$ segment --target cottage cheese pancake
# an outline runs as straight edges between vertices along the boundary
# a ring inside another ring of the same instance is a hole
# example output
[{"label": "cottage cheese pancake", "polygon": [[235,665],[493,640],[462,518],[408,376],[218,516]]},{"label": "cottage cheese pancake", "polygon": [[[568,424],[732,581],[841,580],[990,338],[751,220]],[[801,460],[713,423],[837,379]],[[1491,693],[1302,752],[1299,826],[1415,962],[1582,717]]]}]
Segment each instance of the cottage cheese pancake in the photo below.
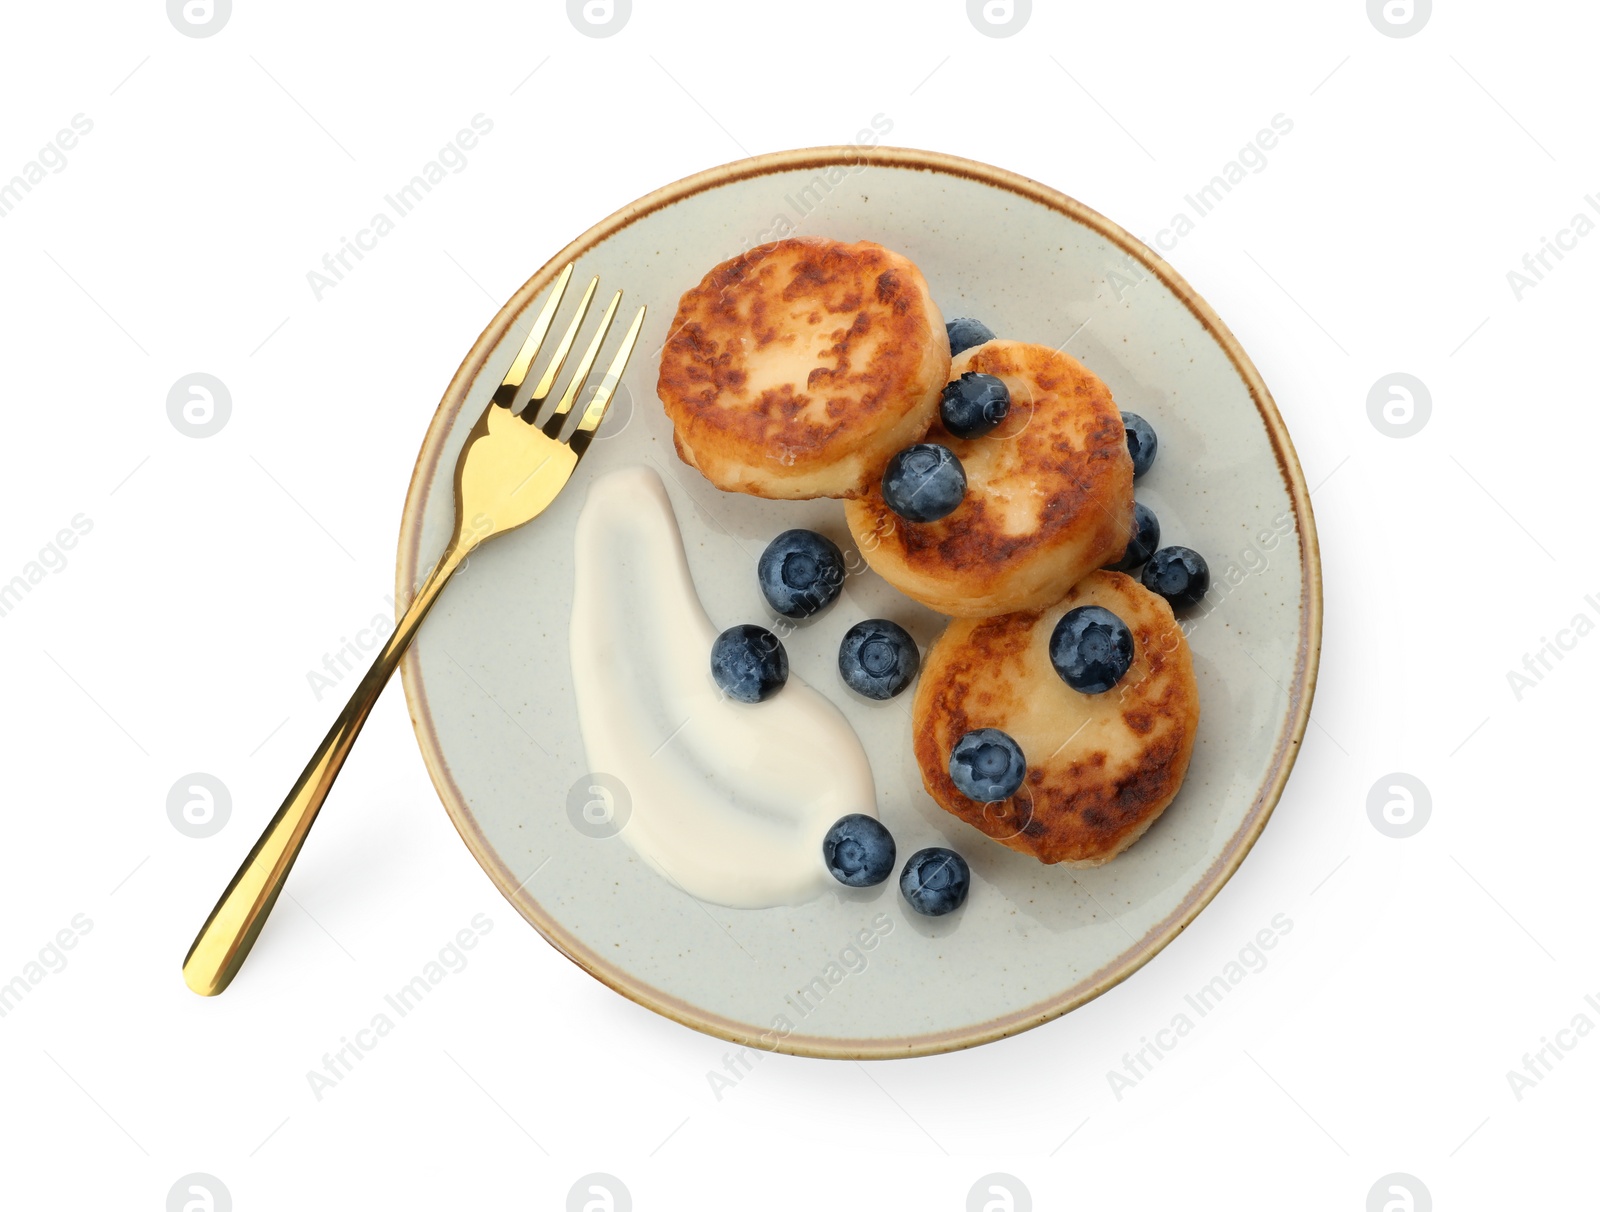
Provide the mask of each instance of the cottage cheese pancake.
[{"label": "cottage cheese pancake", "polygon": [[[913,745],[926,790],[943,808],[1007,846],[1050,863],[1097,867],[1138,840],[1178,793],[1192,752],[1200,712],[1189,646],[1165,600],[1122,573],[1098,571],[1083,579],[1061,603],[1043,611],[953,621],[927,654],[913,706]],[[1069,688],[1053,667],[1048,646],[1056,623],[1067,611],[1086,604],[1104,607],[1120,618],[1134,634],[1134,661],[1118,684],[1101,694],[1084,694]],[[948,771],[951,750],[964,734],[982,728],[1000,729],[1019,744],[1028,769],[1020,790],[994,805],[975,802],[958,791]]]},{"label": "cottage cheese pancake", "polygon": [[658,387],[680,457],[720,489],[779,499],[857,496],[867,489],[895,451],[919,439],[934,420],[951,361],[943,319],[919,270],[906,258],[872,243],[805,238],[766,244],[719,265],[682,297],[661,361]]},{"label": "cottage cheese pancake", "polygon": [[895,587],[936,611],[958,617],[977,617],[1050,606],[1085,575],[1121,557],[1133,527],[1133,471],[1120,414],[1106,385],[1073,357],[1041,345],[996,339],[957,356],[950,369],[952,381],[969,370],[999,377],[1010,391],[1010,410],[998,427],[980,437],[958,440],[936,421],[924,441],[949,447],[960,459],[967,481],[966,496],[953,512],[935,522],[910,522],[890,511],[877,484],[845,507],[850,529],[867,563]]}]

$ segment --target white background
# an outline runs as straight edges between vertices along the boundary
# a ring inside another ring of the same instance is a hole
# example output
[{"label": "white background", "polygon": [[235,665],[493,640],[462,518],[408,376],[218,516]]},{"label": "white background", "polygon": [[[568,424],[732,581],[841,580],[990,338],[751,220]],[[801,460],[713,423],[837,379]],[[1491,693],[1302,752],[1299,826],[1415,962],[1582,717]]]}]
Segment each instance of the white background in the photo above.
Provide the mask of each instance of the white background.
[{"label": "white background", "polygon": [[[94,128],[0,223],[0,349],[6,430],[0,453],[0,582],[18,574],[79,513],[93,528],[0,623],[7,791],[0,868],[0,982],[19,974],[77,913],[93,927],[0,1023],[0,1129],[6,1206],[160,1209],[181,1174],[214,1174],[240,1209],[563,1207],[579,1175],[607,1172],[644,1208],[964,1208],[975,1179],[1002,1171],[1044,1208],[1362,1209],[1381,1175],[1412,1174],[1441,1209],[1592,1206],[1599,1037],[1586,1035],[1519,1100],[1505,1075],[1600,997],[1593,937],[1595,639],[1583,638],[1519,700],[1506,675],[1581,612],[1600,622],[1600,581],[1584,538],[1594,479],[1593,321],[1600,238],[1586,238],[1519,300],[1505,276],[1600,192],[1593,126],[1594,6],[1443,1],[1415,37],[1384,37],[1360,0],[1044,4],[1014,37],[982,36],[957,0],[816,0],[786,4],[641,0],[615,37],[585,37],[557,0],[437,5],[240,0],[214,37],[180,36],[159,1],[7,5],[0,45],[0,182],[82,113]],[[1188,931],[1135,977],[1062,1021],[964,1054],[867,1066],[770,1056],[719,1102],[705,1077],[730,1049],[617,997],[550,949],[498,896],[439,810],[395,686],[377,709],[251,961],[226,997],[197,999],[178,974],[193,932],[344,698],[310,691],[306,672],[388,604],[400,503],[425,426],[457,363],[501,302],[569,238],[650,188],[746,153],[845,141],[882,113],[894,143],[980,158],[1062,188],[1148,240],[1277,113],[1295,124],[1268,160],[1167,255],[1236,331],[1276,395],[1316,494],[1328,617],[1314,721],[1284,800],[1242,869]],[[477,113],[495,124],[467,163],[320,302],[305,275]],[[305,1076],[479,912],[494,922],[470,961],[319,1102]],[[1118,1099],[1106,1077],[1280,912],[1293,932],[1152,1074]],[[168,788],[199,770],[232,790],[232,819],[214,838],[186,838],[167,819]],[[227,427],[198,441],[168,422],[167,390],[193,370],[219,376],[233,397]],[[1368,389],[1394,370],[1421,378],[1434,408],[1420,434],[1396,440],[1368,421]],[[1399,770],[1432,792],[1428,824],[1399,841],[1369,822],[1368,789]]]}]

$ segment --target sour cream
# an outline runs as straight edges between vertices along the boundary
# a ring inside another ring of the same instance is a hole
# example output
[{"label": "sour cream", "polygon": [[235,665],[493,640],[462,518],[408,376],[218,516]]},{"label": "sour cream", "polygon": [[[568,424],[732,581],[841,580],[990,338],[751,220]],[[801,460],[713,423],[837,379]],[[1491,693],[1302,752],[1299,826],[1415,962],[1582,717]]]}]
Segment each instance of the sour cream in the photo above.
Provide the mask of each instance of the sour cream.
[{"label": "sour cream", "polygon": [[707,617],[693,584],[676,518],[661,478],[646,466],[629,466],[593,481],[576,528],[575,588],[569,636],[575,695],[589,770],[619,779],[627,808],[620,835],[656,871],[696,898],[736,908],[758,908],[809,901],[833,884],[820,854],[823,837],[836,819],[851,812],[876,815],[874,785],[868,758],[856,734],[836,707],[792,672],[784,689],[765,703],[747,704],[725,698],[711,679],[708,654],[720,629]]}]

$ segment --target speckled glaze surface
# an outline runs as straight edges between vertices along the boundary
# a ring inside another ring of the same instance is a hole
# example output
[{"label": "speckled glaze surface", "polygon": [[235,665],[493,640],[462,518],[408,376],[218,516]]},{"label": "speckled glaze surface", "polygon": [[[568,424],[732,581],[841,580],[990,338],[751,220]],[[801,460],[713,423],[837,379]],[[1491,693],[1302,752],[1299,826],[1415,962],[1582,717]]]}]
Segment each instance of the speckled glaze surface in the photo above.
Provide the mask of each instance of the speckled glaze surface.
[{"label": "speckled glaze surface", "polygon": [[[652,309],[621,395],[573,481],[541,519],[482,548],[442,596],[402,669],[421,750],[448,814],[497,887],[554,946],[615,990],[688,1026],[744,1044],[827,1058],[880,1058],[950,1051],[1025,1031],[1081,1005],[1133,973],[1190,922],[1242,862],[1281,794],[1310,713],[1321,632],[1320,570],[1309,497],[1286,430],[1259,375],[1220,320],[1157,255],[1101,216],[1038,183],[982,164],[920,151],[840,147],[771,154],[713,169],[649,195],[586,232],[535,274],[491,322],[448,387],[422,447],[403,515],[396,584],[407,597],[443,549],[453,516],[452,469],[465,436],[532,321],[536,303],[567,260]],[[1182,543],[1207,555],[1217,587],[1214,605],[1188,614],[1203,716],[1183,791],[1144,838],[1110,865],[1089,871],[1046,866],[991,841],[941,811],[924,793],[910,750],[910,696],[872,704],[845,690],[834,665],[842,633],[866,616],[899,620],[926,649],[944,620],[903,598],[868,570],[851,574],[834,608],[785,640],[793,668],[842,708],[872,757],[881,816],[905,858],[924,845],[951,845],[970,861],[974,886],[964,909],[944,919],[922,919],[905,908],[893,879],[876,889],[835,891],[802,906],[740,911],[695,902],[647,867],[621,839],[579,830],[571,808],[593,798],[571,687],[567,639],[575,521],[592,477],[631,462],[653,466],[667,484],[700,595],[716,626],[772,620],[756,586],[755,562],[770,537],[801,525],[829,534],[860,568],[838,501],[774,502],[720,493],[678,461],[654,387],[657,360],[680,293],[741,248],[792,233],[878,241],[920,265],[947,317],[977,315],[1001,335],[1065,348],[1107,381],[1121,409],[1145,415],[1160,433],[1160,456],[1136,492],[1161,518],[1163,544]]]}]

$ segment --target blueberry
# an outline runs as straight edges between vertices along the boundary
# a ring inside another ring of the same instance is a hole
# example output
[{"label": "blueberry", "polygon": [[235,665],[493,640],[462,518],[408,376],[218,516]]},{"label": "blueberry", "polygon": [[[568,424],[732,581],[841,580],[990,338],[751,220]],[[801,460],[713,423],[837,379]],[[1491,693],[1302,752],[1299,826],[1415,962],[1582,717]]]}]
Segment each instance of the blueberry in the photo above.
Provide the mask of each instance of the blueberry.
[{"label": "blueberry", "polygon": [[965,860],[955,851],[941,847],[930,847],[918,851],[908,860],[900,876],[901,891],[909,906],[917,913],[928,916],[941,916],[956,910],[965,902],[970,886],[970,869]]},{"label": "blueberry", "polygon": [[1156,432],[1144,418],[1136,414],[1123,412],[1121,416],[1125,428],[1128,447],[1132,458],[1135,478],[1143,475],[1151,466],[1156,456],[1158,443]]},{"label": "blueberry", "polygon": [[995,334],[983,323],[972,318],[962,317],[948,321],[946,327],[952,357],[995,338]]},{"label": "blueberry", "polygon": [[1183,546],[1168,546],[1155,552],[1143,569],[1141,580],[1146,588],[1165,597],[1175,610],[1196,604],[1204,597],[1210,586],[1210,576],[1207,562],[1196,552]]},{"label": "blueberry", "polygon": [[919,653],[913,638],[896,623],[883,619],[869,619],[855,624],[845,634],[841,642],[838,657],[839,674],[850,689],[871,699],[886,700],[898,695],[910,685],[919,668]]},{"label": "blueberry", "polygon": [[896,846],[890,833],[884,825],[873,817],[857,813],[844,816],[832,826],[824,838],[822,849],[825,862],[831,874],[841,883],[851,887],[867,887],[882,883],[891,874],[896,856]]},{"label": "blueberry", "polygon": [[944,428],[957,438],[966,439],[979,437],[995,428],[1008,415],[1010,404],[1009,390],[1000,378],[985,373],[968,371],[946,385],[941,394],[940,415]]},{"label": "blueberry", "polygon": [[912,522],[932,522],[947,516],[960,505],[966,490],[966,477],[958,457],[944,445],[922,443],[910,446],[898,452],[890,460],[882,478],[882,494],[886,505],[898,515]]},{"label": "blueberry", "polygon": [[758,563],[758,579],[762,594],[775,612],[791,618],[806,618],[821,611],[833,603],[839,595],[845,575],[844,559],[839,547],[823,535],[810,530],[794,529],[781,533],[767,546]]},{"label": "blueberry", "polygon": [[1110,570],[1130,572],[1147,562],[1159,545],[1160,527],[1157,517],[1147,506],[1136,502],[1134,512],[1134,533],[1119,560],[1104,567]]},{"label": "blueberry", "polygon": [[966,733],[953,747],[948,764],[949,775],[962,795],[982,803],[993,803],[1007,799],[1019,789],[1026,773],[1026,760],[1020,747],[1010,736],[997,729],[983,728]]},{"label": "blueberry", "polygon": [[1118,616],[1103,607],[1091,605],[1069,610],[1058,622],[1052,633],[1049,649],[1051,662],[1059,676],[1073,689],[1085,694],[1100,694],[1109,690],[1121,680],[1133,662],[1135,647],[1133,633]]},{"label": "blueberry", "polygon": [[711,673],[717,685],[731,698],[748,703],[764,701],[778,692],[785,685],[789,672],[789,661],[781,641],[770,631],[757,625],[743,624],[728,628],[718,636],[712,647],[710,659]]}]

